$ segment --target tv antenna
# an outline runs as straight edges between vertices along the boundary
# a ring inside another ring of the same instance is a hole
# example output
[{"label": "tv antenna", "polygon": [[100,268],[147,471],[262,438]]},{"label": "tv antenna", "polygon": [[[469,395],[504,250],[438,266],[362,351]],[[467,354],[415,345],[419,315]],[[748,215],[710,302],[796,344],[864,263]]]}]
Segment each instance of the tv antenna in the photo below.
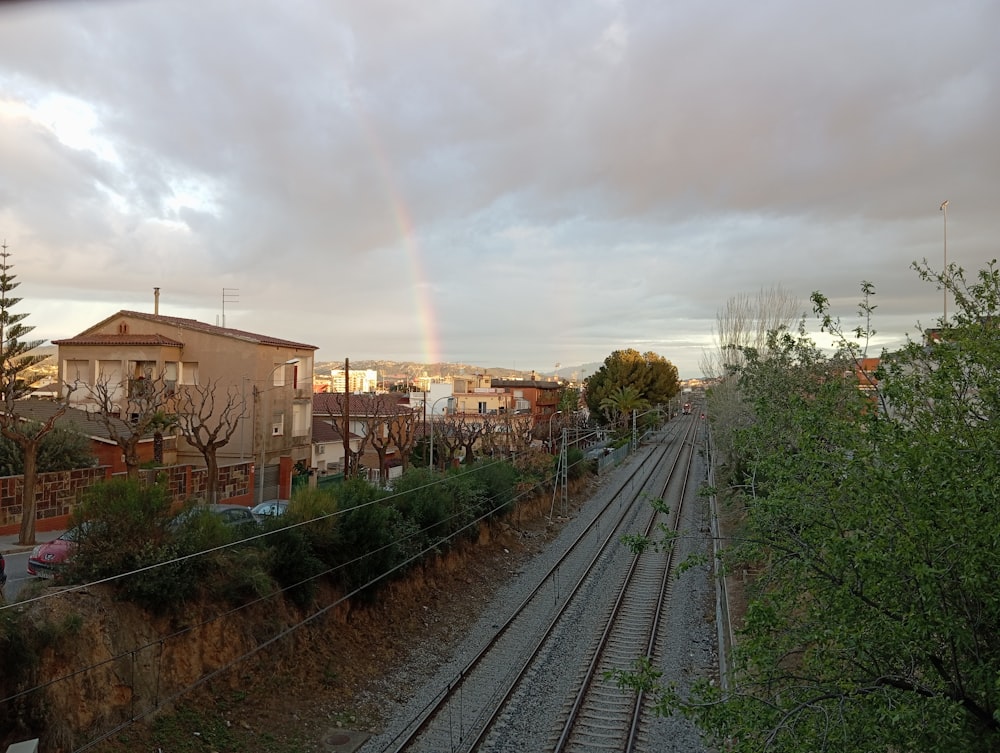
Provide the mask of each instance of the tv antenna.
[{"label": "tv antenna", "polygon": [[239,288],[228,288],[224,287],[222,290],[222,320],[221,325],[224,329],[226,326],[226,315],[225,311],[226,307],[226,303],[239,303]]}]

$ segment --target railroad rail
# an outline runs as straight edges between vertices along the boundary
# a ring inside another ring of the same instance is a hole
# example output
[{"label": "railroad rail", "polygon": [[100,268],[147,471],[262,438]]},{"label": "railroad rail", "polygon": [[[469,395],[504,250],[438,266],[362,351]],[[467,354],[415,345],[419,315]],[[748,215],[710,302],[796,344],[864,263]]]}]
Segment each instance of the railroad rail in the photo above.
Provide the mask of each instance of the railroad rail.
[{"label": "railroad rail", "polygon": [[[688,477],[697,423],[689,421],[669,425],[634,469],[620,482],[600,510],[505,621],[497,626],[495,633],[439,693],[382,751],[397,753],[423,751],[458,753],[490,749],[494,744],[489,735],[504,736],[505,715],[518,713],[511,703],[525,677],[538,672],[559,631],[565,631],[574,611],[595,607],[592,582],[619,568],[609,562],[622,556],[621,536],[628,533],[648,533],[666,520],[646,504],[650,496],[661,497],[671,484],[671,477]],[[605,625],[605,634],[594,643],[592,668],[583,674],[580,684],[598,687],[605,666],[619,667],[635,659],[637,634],[648,656],[655,652],[656,621],[667,588],[669,565],[655,565],[668,559],[662,556],[634,557]],[[567,719],[566,742],[555,741],[564,751],[573,734],[599,735],[571,730],[584,730],[583,721],[597,717],[595,694],[581,691]],[[642,707],[641,697],[630,702],[637,710],[626,715],[624,739],[635,738],[636,719]],[[628,636],[621,633],[623,624],[633,626]],[[648,595],[656,592],[651,615]],[[563,582],[566,572],[572,581],[568,588]],[[676,495],[683,499],[685,480]],[[604,684],[619,697],[625,694]],[[620,740],[612,749],[623,750]],[[638,592],[636,584],[645,584]]]}]

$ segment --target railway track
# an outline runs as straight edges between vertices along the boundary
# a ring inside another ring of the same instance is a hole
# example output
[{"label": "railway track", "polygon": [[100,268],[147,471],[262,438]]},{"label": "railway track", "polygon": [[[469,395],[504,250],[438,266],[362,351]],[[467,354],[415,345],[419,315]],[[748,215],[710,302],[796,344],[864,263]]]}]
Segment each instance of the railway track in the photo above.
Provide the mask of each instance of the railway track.
[{"label": "railway track", "polygon": [[[668,600],[674,566],[674,548],[670,547],[665,553],[634,554],[604,628],[592,652],[592,658],[580,681],[580,688],[560,726],[559,734],[549,749],[555,753],[591,751],[613,751],[625,753],[647,749],[648,738],[642,735],[643,713],[648,711],[643,693],[626,693],[604,679],[606,673],[632,668],[642,647],[641,657],[652,660],[662,636],[659,631],[660,617]],[[651,516],[644,534],[650,537],[660,526],[675,533],[678,529],[694,456],[692,436],[687,436],[678,457],[679,473],[671,473],[661,498],[668,502],[667,512],[657,511]]]},{"label": "railway track", "polygon": [[[650,655],[655,652],[656,622],[670,580],[664,555],[632,556],[620,542],[623,534],[648,533],[661,523],[672,525],[673,514],[650,513],[649,498],[662,496],[672,486],[670,478],[687,478],[692,460],[695,421],[671,424],[626,478],[621,480],[605,504],[485,644],[396,737],[377,750],[396,753],[424,751],[459,753],[466,751],[505,750],[525,701],[521,689],[543,680],[557,652],[585,636],[573,633],[582,613],[605,612],[604,629],[576,654],[595,657],[579,674],[580,691],[562,721],[563,732],[550,742],[548,750],[625,750],[622,740],[639,739],[637,719],[643,704],[641,698],[621,703],[624,693],[601,679],[605,669],[631,666],[638,647]],[[609,580],[619,580],[617,599],[607,600]],[[673,482],[678,501],[684,497],[684,488]],[[598,721],[614,717],[615,723]],[[607,748],[597,742],[604,738]]]}]

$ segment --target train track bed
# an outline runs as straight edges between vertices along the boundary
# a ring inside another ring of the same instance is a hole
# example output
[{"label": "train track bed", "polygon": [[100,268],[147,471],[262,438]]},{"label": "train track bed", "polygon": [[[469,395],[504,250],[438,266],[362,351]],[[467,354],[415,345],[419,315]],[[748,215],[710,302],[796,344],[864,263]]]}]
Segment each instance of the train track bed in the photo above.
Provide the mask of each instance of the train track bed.
[{"label": "train track bed", "polygon": [[[399,742],[430,707],[462,676],[481,649],[497,635],[498,628],[522,605],[575,539],[587,528],[612,496],[650,455],[662,451],[662,446],[647,444],[604,479],[594,495],[580,506],[554,539],[502,587],[477,622],[454,647],[421,646],[417,636],[412,657],[388,682],[397,683],[396,702],[386,709],[386,727],[363,747],[360,753],[382,753],[399,750],[467,751],[544,750],[551,749],[553,723],[565,715],[566,699],[574,694],[573,686],[593,651],[594,638],[608,618],[607,607],[590,608],[600,601],[597,595],[618,590],[631,555],[624,546],[612,547],[612,553],[600,559],[586,576],[585,591],[594,595],[570,603],[557,639],[548,643],[531,668],[527,679],[514,687],[507,687],[526,658],[524,640],[515,632],[497,643],[501,654],[509,654],[509,670],[490,669],[496,689],[485,698],[480,691],[459,693],[442,720],[439,716],[423,741],[401,749]],[[714,585],[709,565],[690,569],[675,585],[671,609],[665,614],[663,629],[671,636],[653,657],[668,678],[683,685],[695,676],[714,676]],[[692,725],[682,718],[646,722],[637,751],[654,741],[652,750],[704,750]],[[679,524],[683,534],[677,546],[677,558],[708,549],[707,514],[693,489]],[[582,571],[562,563],[541,590],[541,598],[555,604],[574,587]],[[482,740],[476,739],[478,716],[510,689],[511,703]],[[649,513],[648,504],[637,504],[627,512],[629,530],[644,526]],[[603,521],[600,539],[618,535]],[[552,617],[540,614],[519,619],[543,623]],[[526,627],[527,633],[544,631],[544,626]]]}]

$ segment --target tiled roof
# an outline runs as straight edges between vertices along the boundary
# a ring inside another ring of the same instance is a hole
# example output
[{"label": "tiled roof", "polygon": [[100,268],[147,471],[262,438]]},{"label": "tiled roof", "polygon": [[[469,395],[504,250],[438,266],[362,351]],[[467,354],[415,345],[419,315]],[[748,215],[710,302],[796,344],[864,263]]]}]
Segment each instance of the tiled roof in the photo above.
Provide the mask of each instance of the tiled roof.
[{"label": "tiled roof", "polygon": [[493,378],[490,383],[492,387],[497,388],[515,389],[518,388],[534,388],[544,390],[557,390],[562,388],[563,386],[560,382],[544,380],[521,380],[497,379]]},{"label": "tiled roof", "polygon": [[[299,349],[318,350],[316,346],[230,328],[215,326],[192,319],[122,310],[111,316],[77,336],[66,340],[52,341],[56,344],[104,344],[100,342],[90,342],[89,338],[102,337],[113,338],[107,342],[119,344],[133,344],[119,338],[133,338],[137,336],[123,335],[89,335],[88,332],[98,328],[117,317],[123,316],[179,328],[266,345]],[[182,344],[160,335],[166,342],[159,344]],[[158,344],[156,343],[140,342],[135,344]]]},{"label": "tiled roof", "polygon": [[[61,428],[75,431],[85,436],[102,441],[113,442],[104,424],[91,414],[86,411],[75,408],[68,408],[64,414],[55,421],[55,426]],[[16,401],[14,412],[17,416],[33,421],[44,422],[57,412],[61,404],[52,400],[30,399]],[[120,433],[127,433],[128,429],[126,423],[116,418],[110,418],[112,424],[120,424]],[[152,440],[152,433],[148,433],[143,437],[148,440]]]},{"label": "tiled roof", "polygon": [[[349,403],[351,415],[374,415],[377,411],[382,415],[390,415],[413,409],[408,400],[408,396],[403,393],[389,393],[369,394],[351,394]],[[343,415],[342,403],[343,399],[343,393],[313,393],[313,415]]]},{"label": "tiled roof", "polygon": [[130,334],[90,335],[83,334],[70,338],[51,341],[56,345],[117,345],[142,346],[147,345],[177,347],[184,348],[184,343],[159,334],[147,335]]}]

